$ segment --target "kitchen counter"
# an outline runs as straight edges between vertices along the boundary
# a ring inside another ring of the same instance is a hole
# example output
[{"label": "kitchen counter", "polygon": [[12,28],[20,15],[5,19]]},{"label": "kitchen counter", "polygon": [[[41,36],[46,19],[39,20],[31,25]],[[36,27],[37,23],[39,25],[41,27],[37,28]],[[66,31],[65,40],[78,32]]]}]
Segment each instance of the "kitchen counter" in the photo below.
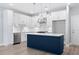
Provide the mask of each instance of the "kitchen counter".
[{"label": "kitchen counter", "polygon": [[39,35],[50,36],[62,36],[64,34],[59,34],[47,33],[27,33],[25,34],[29,34],[33,35],[31,34],[35,35]]}]

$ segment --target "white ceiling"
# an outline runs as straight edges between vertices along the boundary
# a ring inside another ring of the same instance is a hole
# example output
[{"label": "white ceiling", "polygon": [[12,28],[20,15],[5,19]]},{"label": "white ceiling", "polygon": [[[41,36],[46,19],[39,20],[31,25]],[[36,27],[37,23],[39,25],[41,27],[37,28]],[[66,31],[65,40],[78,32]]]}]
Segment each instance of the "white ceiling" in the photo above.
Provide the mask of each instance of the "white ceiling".
[{"label": "white ceiling", "polygon": [[20,11],[26,13],[33,14],[43,12],[45,12],[47,8],[48,11],[54,11],[64,9],[66,7],[67,3],[11,3],[13,4],[9,3],[0,3],[1,8],[2,7],[9,8]]},{"label": "white ceiling", "polygon": [[49,3],[38,3],[34,4],[30,3],[17,3],[19,4],[15,4],[11,7],[13,8],[27,13],[37,13],[44,12],[47,7],[48,11],[53,10],[61,9],[65,8],[66,4],[62,3],[51,3],[53,4]]}]

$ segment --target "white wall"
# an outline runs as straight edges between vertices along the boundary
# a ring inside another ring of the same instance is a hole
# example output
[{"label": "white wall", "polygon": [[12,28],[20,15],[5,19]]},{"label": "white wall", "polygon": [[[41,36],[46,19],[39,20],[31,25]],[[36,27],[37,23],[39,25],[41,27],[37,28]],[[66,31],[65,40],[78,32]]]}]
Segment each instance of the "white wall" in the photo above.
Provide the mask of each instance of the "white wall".
[{"label": "white wall", "polygon": [[3,44],[6,45],[14,43],[13,42],[13,11],[12,10],[8,10],[6,8],[3,12]]},{"label": "white wall", "polygon": [[78,7],[74,7],[70,9],[70,13],[71,17],[77,15],[79,15],[79,8]]},{"label": "white wall", "polygon": [[2,44],[3,40],[2,41],[3,37],[3,28],[2,30],[3,23],[2,19],[3,15],[2,16],[3,11],[0,7],[0,44]]}]

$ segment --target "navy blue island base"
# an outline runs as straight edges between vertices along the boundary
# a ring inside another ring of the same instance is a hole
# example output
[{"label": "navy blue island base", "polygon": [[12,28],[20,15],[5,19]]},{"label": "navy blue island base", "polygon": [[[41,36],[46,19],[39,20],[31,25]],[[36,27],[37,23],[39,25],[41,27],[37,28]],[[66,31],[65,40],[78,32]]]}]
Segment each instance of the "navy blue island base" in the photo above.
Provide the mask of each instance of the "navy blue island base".
[{"label": "navy blue island base", "polygon": [[55,54],[57,54],[58,55],[63,53],[64,47],[64,35],[58,36],[53,36],[41,35],[27,34],[27,47],[33,48],[36,49],[41,50]]}]

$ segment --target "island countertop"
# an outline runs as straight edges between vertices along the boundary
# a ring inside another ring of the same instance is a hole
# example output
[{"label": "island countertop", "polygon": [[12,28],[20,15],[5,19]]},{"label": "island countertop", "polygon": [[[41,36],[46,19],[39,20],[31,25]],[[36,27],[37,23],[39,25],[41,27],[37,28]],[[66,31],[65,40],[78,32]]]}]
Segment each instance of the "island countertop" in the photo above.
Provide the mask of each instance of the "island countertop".
[{"label": "island countertop", "polygon": [[58,34],[54,33],[56,34],[52,33],[25,33],[28,34],[36,35],[40,35],[51,36],[61,36],[65,34]]}]

